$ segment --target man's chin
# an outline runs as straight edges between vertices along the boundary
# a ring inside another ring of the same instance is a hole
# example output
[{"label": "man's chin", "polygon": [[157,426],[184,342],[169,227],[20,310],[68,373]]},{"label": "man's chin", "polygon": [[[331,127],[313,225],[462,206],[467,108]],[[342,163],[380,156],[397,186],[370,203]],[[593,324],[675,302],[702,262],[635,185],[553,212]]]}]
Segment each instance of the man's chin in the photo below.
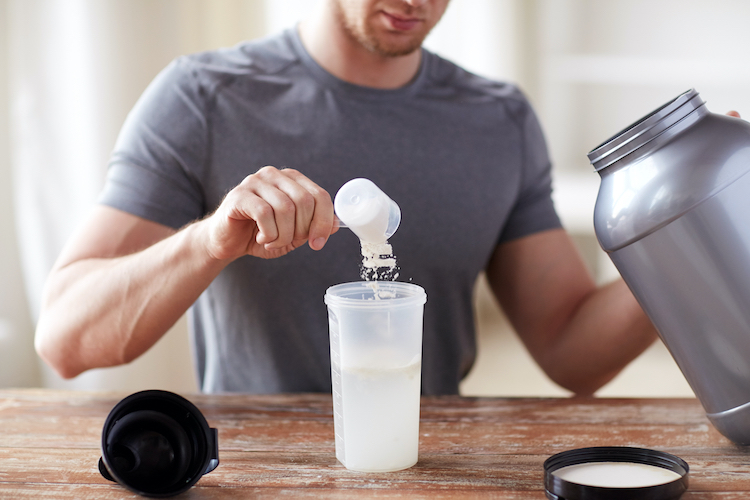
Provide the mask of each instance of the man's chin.
[{"label": "man's chin", "polygon": [[417,50],[421,48],[424,37],[421,37],[416,39],[397,41],[399,42],[376,40],[374,44],[371,45],[370,50],[384,57],[402,57],[413,53]]}]

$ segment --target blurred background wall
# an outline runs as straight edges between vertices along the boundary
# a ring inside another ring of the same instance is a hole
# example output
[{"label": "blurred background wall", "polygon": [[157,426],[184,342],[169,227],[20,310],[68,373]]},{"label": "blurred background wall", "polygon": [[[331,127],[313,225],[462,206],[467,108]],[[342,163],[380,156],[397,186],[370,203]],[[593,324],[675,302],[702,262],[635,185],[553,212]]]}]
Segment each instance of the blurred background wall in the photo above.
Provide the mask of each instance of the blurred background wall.
[{"label": "blurred background wall", "polygon": [[[42,284],[64,241],[87,214],[102,185],[108,157],[125,116],[147,84],[172,59],[181,54],[225,46],[290,27],[316,5],[314,0],[0,0],[0,386],[42,386],[66,388],[135,390],[154,387],[183,392],[196,391],[185,321],[181,320],[151,351],[128,366],[89,372],[70,381],[61,380],[39,362],[33,350],[33,328],[38,311]],[[517,83],[526,91],[544,126],[554,163],[555,198],[560,214],[599,281],[609,280],[618,275],[596,244],[591,219],[599,179],[586,162],[586,152],[630,123],[688,88],[697,87],[713,112],[736,109],[750,117],[750,57],[750,32],[743,24],[750,16],[750,2],[737,0],[452,0],[445,17],[426,42],[427,47],[479,74]],[[475,291],[480,349],[477,365],[462,386],[463,394],[494,395],[562,395],[567,394],[546,379],[525,352],[480,280]],[[659,342],[598,394],[605,396],[688,396],[692,393],[663,346]]]}]

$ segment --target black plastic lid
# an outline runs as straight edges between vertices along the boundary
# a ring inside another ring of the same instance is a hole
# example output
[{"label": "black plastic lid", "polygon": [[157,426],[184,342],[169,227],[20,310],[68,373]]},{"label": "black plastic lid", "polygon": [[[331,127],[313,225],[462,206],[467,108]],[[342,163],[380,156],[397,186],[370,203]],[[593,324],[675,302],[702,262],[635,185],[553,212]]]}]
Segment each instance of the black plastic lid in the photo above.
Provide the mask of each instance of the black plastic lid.
[{"label": "black plastic lid", "polygon": [[658,137],[668,129],[682,120],[694,111],[706,105],[695,89],[690,89],[650,113],[621,131],[588,153],[588,159],[597,172],[617,161],[652,141]]},{"label": "black plastic lid", "polygon": [[[665,452],[641,448],[625,447],[592,447],[565,451],[552,456],[544,462],[545,480],[545,491],[549,500],[591,500],[595,499],[638,500],[662,500],[677,499],[687,490],[689,466],[683,459]],[[553,473],[561,468],[573,465],[600,462],[622,462],[648,465],[661,467],[679,474],[679,478],[663,484],[641,487],[613,487],[591,486],[570,482],[557,476]]]},{"label": "black plastic lid", "polygon": [[201,412],[189,400],[168,391],[150,390],[133,394],[120,401],[110,412],[103,427],[101,447],[102,455],[99,461],[99,470],[104,477],[119,484],[140,495],[155,497],[169,497],[185,491],[197,482],[202,476],[219,466],[217,429],[210,428]]}]

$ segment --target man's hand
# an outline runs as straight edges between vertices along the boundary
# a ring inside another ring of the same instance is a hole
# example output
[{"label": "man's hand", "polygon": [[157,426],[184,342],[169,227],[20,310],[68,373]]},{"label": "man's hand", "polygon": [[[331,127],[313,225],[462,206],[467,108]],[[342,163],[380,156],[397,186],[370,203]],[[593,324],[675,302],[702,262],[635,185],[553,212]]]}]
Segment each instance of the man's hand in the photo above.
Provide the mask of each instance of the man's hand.
[{"label": "man's hand", "polygon": [[233,259],[246,255],[268,258],[280,257],[307,242],[313,250],[320,250],[325,244],[329,236],[339,228],[334,223],[333,203],[327,192],[298,171],[291,169],[278,169],[268,166],[247,177],[227,195],[218,208],[206,221],[209,226],[209,237],[207,248],[210,255],[218,260]]}]

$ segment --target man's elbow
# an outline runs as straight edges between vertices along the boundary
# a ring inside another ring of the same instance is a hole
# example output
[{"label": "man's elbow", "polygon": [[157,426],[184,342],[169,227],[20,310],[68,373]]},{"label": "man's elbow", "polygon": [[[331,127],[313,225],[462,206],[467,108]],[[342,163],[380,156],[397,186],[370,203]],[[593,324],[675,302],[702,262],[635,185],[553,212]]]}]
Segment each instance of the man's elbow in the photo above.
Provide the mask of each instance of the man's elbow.
[{"label": "man's elbow", "polygon": [[570,371],[562,373],[548,373],[553,382],[565,389],[569,391],[575,396],[583,397],[592,396],[601,388],[615,377],[617,373],[597,374],[585,373]]},{"label": "man's elbow", "polygon": [[66,354],[69,350],[53,341],[51,333],[45,327],[41,320],[35,334],[35,349],[39,357],[59,375],[65,379],[72,379],[81,373],[85,370],[76,365],[74,357]]}]

